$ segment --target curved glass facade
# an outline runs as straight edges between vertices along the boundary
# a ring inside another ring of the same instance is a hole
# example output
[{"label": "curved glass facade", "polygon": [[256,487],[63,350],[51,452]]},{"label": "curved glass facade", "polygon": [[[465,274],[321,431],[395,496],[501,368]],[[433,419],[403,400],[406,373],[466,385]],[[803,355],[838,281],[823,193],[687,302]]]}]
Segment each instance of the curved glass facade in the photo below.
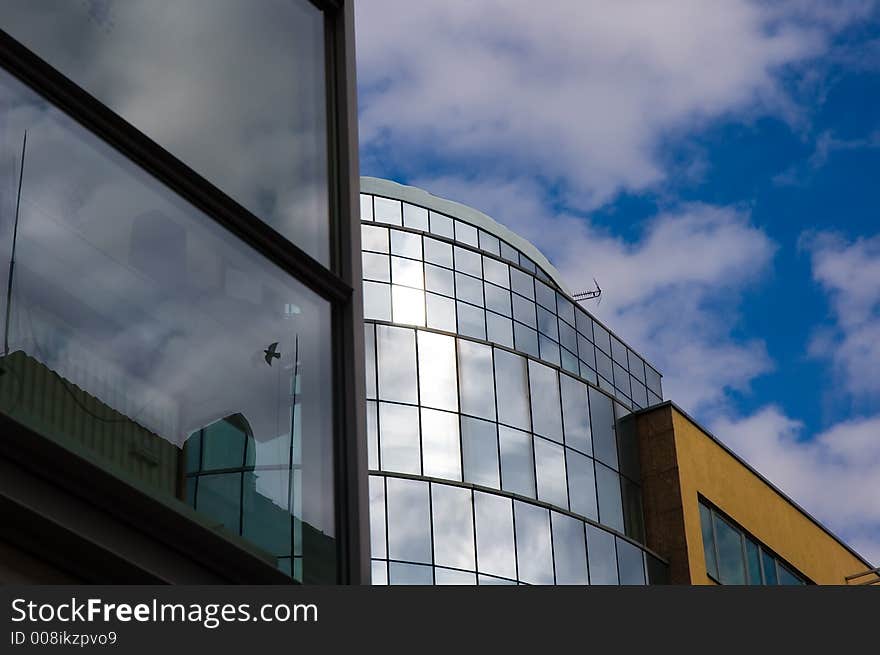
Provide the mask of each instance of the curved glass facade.
[{"label": "curved glass facade", "polygon": [[666,566],[640,545],[644,540],[637,446],[627,418],[631,410],[661,401],[660,374],[574,302],[531,256],[499,237],[504,228],[479,225],[393,197],[363,193],[361,199],[373,581],[377,584],[641,584],[662,578]]}]

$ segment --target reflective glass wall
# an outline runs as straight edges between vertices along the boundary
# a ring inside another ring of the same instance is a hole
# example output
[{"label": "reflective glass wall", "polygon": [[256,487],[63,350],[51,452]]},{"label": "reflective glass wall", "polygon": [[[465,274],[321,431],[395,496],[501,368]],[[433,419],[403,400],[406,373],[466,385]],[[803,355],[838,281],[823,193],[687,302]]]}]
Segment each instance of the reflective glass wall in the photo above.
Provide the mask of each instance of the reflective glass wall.
[{"label": "reflective glass wall", "polygon": [[393,197],[363,193],[361,198],[371,522],[374,584],[641,584],[662,579],[666,566],[640,546],[644,539],[637,446],[628,417],[632,410],[661,401],[660,374],[568,297],[530,257],[482,226]]},{"label": "reflective glass wall", "polygon": [[[0,68],[0,313],[4,338],[0,361],[0,412],[16,423],[79,454],[275,566],[299,582],[344,582],[337,532],[348,518],[337,514],[336,451],[340,428],[356,434],[355,421],[339,419],[341,409],[354,415],[362,401],[349,392],[360,382],[361,368],[349,365],[334,380],[335,360],[343,360],[341,333],[361,330],[359,309],[352,309],[354,280],[340,276],[352,268],[330,253],[361,255],[343,199],[331,197],[328,159],[349,161],[344,137],[335,146],[327,126],[336,119],[326,92],[338,71],[329,64],[341,46],[331,27],[342,21],[342,9],[323,11],[308,0],[272,0],[255,7],[241,0],[82,2],[9,0],[0,9],[4,68]],[[340,197],[356,181],[337,180]]]}]

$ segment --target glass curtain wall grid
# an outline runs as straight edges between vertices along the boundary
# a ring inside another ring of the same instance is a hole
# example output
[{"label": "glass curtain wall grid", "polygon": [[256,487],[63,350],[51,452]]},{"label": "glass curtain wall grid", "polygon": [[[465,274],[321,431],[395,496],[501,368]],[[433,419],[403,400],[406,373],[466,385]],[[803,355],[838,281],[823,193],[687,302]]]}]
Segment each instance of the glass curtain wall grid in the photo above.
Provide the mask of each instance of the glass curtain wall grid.
[{"label": "glass curtain wall grid", "polygon": [[[485,229],[398,199],[361,194],[364,287],[367,418],[373,582],[381,584],[642,584],[664,580],[666,564],[645,549],[638,458],[630,411],[661,400],[660,375],[572,301],[528,257]],[[614,363],[597,369],[597,356]]]},{"label": "glass curtain wall grid", "polygon": [[733,521],[702,498],[699,503],[702,536],[707,573],[712,580],[723,585],[808,585],[808,580],[790,565],[774,554],[763,544],[756,540]]},{"label": "glass curtain wall grid", "polygon": [[356,221],[356,151],[352,145],[353,83],[344,71],[351,66],[351,9],[341,2],[271,1],[254,8],[242,0],[139,0],[125,3],[9,2],[0,7],[0,279],[4,291],[0,312],[6,319],[0,373],[0,412],[18,425],[89,459],[193,521],[193,529],[218,531],[247,557],[258,556],[299,582],[357,582],[364,578],[358,530],[358,420],[362,374],[360,304],[353,287],[360,282],[360,247]]}]

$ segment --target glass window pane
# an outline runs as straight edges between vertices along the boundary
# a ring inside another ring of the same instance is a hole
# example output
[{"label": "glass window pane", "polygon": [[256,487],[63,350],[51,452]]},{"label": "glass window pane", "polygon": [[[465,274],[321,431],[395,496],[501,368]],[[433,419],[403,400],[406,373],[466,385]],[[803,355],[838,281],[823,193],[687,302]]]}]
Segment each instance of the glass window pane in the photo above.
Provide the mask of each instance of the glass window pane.
[{"label": "glass window pane", "polygon": [[551,512],[551,519],[553,534],[554,565],[557,585],[588,585],[587,559],[585,541],[584,524],[580,521],[569,516],[555,512]]},{"label": "glass window pane", "polygon": [[596,350],[596,364],[598,373],[608,381],[613,383],[613,367],[611,359],[606,355],[600,351]]},{"label": "glass window pane", "polygon": [[394,322],[419,326],[424,326],[425,322],[425,309],[424,292],[418,289],[392,285],[392,314]]},{"label": "glass window pane", "polygon": [[537,328],[536,312],[534,302],[525,299],[517,295],[513,295],[513,317],[518,321],[532,328]]},{"label": "glass window pane", "polygon": [[560,376],[565,444],[580,451],[588,454],[592,453],[587,387],[585,384],[566,375]]},{"label": "glass window pane", "polygon": [[777,560],[777,566],[779,585],[803,585],[804,581],[799,577],[785,565],[781,562]]},{"label": "glass window pane", "polygon": [[581,335],[585,336],[591,343],[593,338],[592,327],[592,322],[588,314],[579,307],[576,307],[576,328]]},{"label": "glass window pane", "polygon": [[3,2],[0,17],[5,30],[105,104],[323,264],[328,264],[330,251],[327,166],[327,119],[323,12],[304,0],[270,4],[257,13],[239,2],[203,0],[182,5],[175,2],[93,4],[64,2],[36,4],[23,0]]},{"label": "glass window pane", "polygon": [[480,229],[479,236],[479,240],[480,248],[485,251],[496,255],[500,255],[500,243],[498,237],[490,234]]},{"label": "glass window pane", "polygon": [[728,585],[745,585],[745,574],[742,535],[738,530],[717,515],[713,513],[715,532],[717,542],[719,577],[720,583]]},{"label": "glass window pane", "polygon": [[416,206],[407,203],[403,203],[403,222],[404,226],[423,231],[428,231],[428,210],[422,207]]},{"label": "glass window pane", "polygon": [[626,370],[628,366],[627,355],[627,348],[616,336],[611,335],[612,356],[615,362],[619,363]]},{"label": "glass window pane", "polygon": [[391,309],[391,288],[388,284],[372,282],[363,282],[364,319],[371,320],[391,321],[392,316]]},{"label": "glass window pane", "polygon": [[512,504],[510,499],[486,493],[474,491],[474,500],[478,570],[482,573],[516,580],[516,563],[514,547],[514,536]]},{"label": "glass window pane", "polygon": [[619,531],[624,532],[624,526],[621,496],[621,488],[618,474],[600,464],[596,464],[596,473],[600,522]]},{"label": "glass window pane", "polygon": [[575,324],[575,313],[574,305],[561,294],[557,292],[557,312],[560,318],[567,322],[572,328]]},{"label": "glass window pane", "polygon": [[389,230],[384,227],[369,225],[361,225],[362,237],[362,249],[366,251],[372,251],[385,254],[389,253]]},{"label": "glass window pane", "polygon": [[374,401],[367,401],[367,427],[368,449],[368,467],[372,470],[379,470],[380,466],[379,459],[379,439],[378,416],[378,403]]},{"label": "glass window pane", "polygon": [[450,297],[454,297],[455,293],[453,272],[430,264],[425,264],[425,288],[430,291]]},{"label": "glass window pane", "polygon": [[760,557],[760,551],[758,545],[751,539],[745,536],[746,560],[747,564],[748,580],[748,585],[762,585]]},{"label": "glass window pane", "polygon": [[537,310],[537,319],[539,332],[553,340],[559,342],[556,314],[538,305]]},{"label": "glass window pane", "polygon": [[373,560],[371,563],[371,584],[375,586],[381,586],[388,585],[388,575],[387,562]]},{"label": "glass window pane", "polygon": [[458,220],[455,220],[455,238],[456,240],[467,244],[476,247],[478,246],[478,232],[477,228],[473,226]]},{"label": "glass window pane", "polygon": [[616,440],[614,428],[614,414],[612,400],[593,388],[589,388],[589,397],[591,417],[591,423],[592,443],[595,457],[616,470],[618,466]]},{"label": "glass window pane", "polygon": [[433,567],[429,565],[410,564],[397,562],[389,562],[389,581],[391,585],[417,585],[424,586],[433,584]]},{"label": "glass window pane", "polygon": [[453,261],[452,246],[448,243],[427,237],[424,237],[424,260],[428,262],[451,269],[453,266]]},{"label": "glass window pane", "polygon": [[640,382],[644,384],[645,380],[645,365],[643,360],[635,353],[631,350],[628,350],[628,361],[630,373]]},{"label": "glass window pane", "polygon": [[456,309],[458,320],[458,333],[464,336],[480,339],[486,339],[485,310],[466,303],[457,302]]},{"label": "glass window pane", "polygon": [[529,384],[533,431],[561,443],[563,439],[558,374],[554,369],[530,360],[528,365],[529,375]]},{"label": "glass window pane", "polygon": [[483,282],[476,278],[460,273],[455,273],[456,294],[456,298],[474,305],[480,306],[484,306],[483,291]]},{"label": "glass window pane", "polygon": [[775,585],[779,584],[775,563],[775,558],[762,548],[761,551],[763,576],[765,585]]},{"label": "glass window pane", "polygon": [[661,382],[661,375],[651,367],[646,364],[645,366],[646,378],[646,383],[649,389],[653,391],[658,396],[662,397]]},{"label": "glass window pane", "polygon": [[376,196],[374,198],[374,215],[376,221],[389,224],[398,225],[402,225],[402,216],[401,201],[392,199]]},{"label": "glass window pane", "polygon": [[537,495],[538,499],[568,510],[567,485],[564,450],[562,446],[535,436],[534,443],[534,449],[537,485]]},{"label": "glass window pane", "polygon": [[514,346],[513,337],[513,324],[511,320],[492,312],[487,312],[486,315],[487,340],[511,348]]},{"label": "glass window pane", "polygon": [[485,302],[486,308],[504,316],[511,317],[511,299],[510,292],[487,282],[485,285]]},{"label": "glass window pane", "polygon": [[617,550],[620,584],[623,585],[645,585],[645,570],[642,550],[624,539],[617,538]]},{"label": "glass window pane", "polygon": [[473,514],[471,490],[448,485],[432,484],[432,506],[434,537],[434,561],[436,565],[471,570],[476,570],[474,547]]},{"label": "glass window pane", "polygon": [[418,331],[418,356],[420,405],[451,411],[458,411],[455,338],[430,332]]},{"label": "glass window pane", "polygon": [[715,545],[712,526],[711,510],[700,502],[699,509],[704,555],[708,574],[717,580],[718,578],[718,572],[715,549]]},{"label": "glass window pane", "polygon": [[360,194],[360,216],[362,221],[373,221],[373,199],[371,195],[364,194]]},{"label": "glass window pane", "polygon": [[510,285],[509,274],[509,266],[492,258],[483,256],[483,276],[485,280],[502,287],[509,289]]},{"label": "glass window pane", "polygon": [[539,280],[535,280],[535,298],[537,303],[554,314],[556,313],[556,292],[550,287]]},{"label": "glass window pane", "polygon": [[534,357],[539,357],[537,332],[517,322],[514,322],[514,333],[515,349]]},{"label": "glass window pane", "polygon": [[461,459],[458,414],[422,408],[421,412],[423,464],[423,475],[427,476],[457,480],[461,480]]},{"label": "glass window pane", "polygon": [[426,293],[426,319],[427,327],[454,333],[457,329],[455,301],[453,299],[431,293]]},{"label": "glass window pane", "polygon": [[570,507],[571,511],[594,520],[598,520],[598,509],[593,460],[569,449],[566,454],[566,459],[569,489]]},{"label": "glass window pane", "polygon": [[371,557],[387,559],[385,512],[385,478],[381,476],[369,476],[370,517],[371,535]]},{"label": "glass window pane", "polygon": [[490,346],[458,339],[460,408],[462,413],[490,420],[495,420],[495,404],[492,350]]},{"label": "glass window pane", "polygon": [[421,235],[411,233],[398,230],[391,230],[391,254],[413,259],[422,259],[422,240]]},{"label": "glass window pane", "polygon": [[441,568],[435,568],[435,585],[441,586],[446,585],[460,586],[465,585],[477,585],[475,573]]},{"label": "glass window pane", "polygon": [[612,534],[587,524],[587,547],[590,581],[590,585],[618,585],[617,563],[615,545],[615,538]]},{"label": "glass window pane", "polygon": [[454,232],[453,221],[450,217],[432,212],[429,211],[430,231],[435,234],[452,239],[454,238]]},{"label": "glass window pane", "polygon": [[391,258],[391,268],[392,280],[395,285],[401,285],[420,289],[424,289],[424,280],[423,263],[419,261],[393,256]]},{"label": "glass window pane", "polygon": [[478,278],[482,278],[481,256],[477,253],[467,249],[455,245],[454,252],[455,270],[461,272],[471,275]]},{"label": "glass window pane", "polygon": [[535,472],[532,448],[532,436],[527,433],[502,426],[499,426],[499,446],[501,461],[501,476],[502,490],[535,498]]},{"label": "glass window pane", "polygon": [[577,339],[577,334],[574,329],[562,321],[558,321],[560,341],[561,345],[573,353],[577,353],[578,348]]},{"label": "glass window pane", "polygon": [[378,384],[379,398],[383,400],[413,404],[418,404],[418,389],[416,371],[416,357],[415,330],[392,326],[376,325],[378,365]]},{"label": "glass window pane", "polygon": [[417,407],[407,406],[380,402],[379,407],[380,441],[380,455],[382,470],[415,474],[420,474],[419,414]]},{"label": "glass window pane", "polygon": [[362,252],[363,279],[389,283],[391,280],[390,261],[388,256],[382,254],[367,252]]},{"label": "glass window pane", "polygon": [[547,585],[554,585],[554,577],[551,544],[549,510],[519,501],[514,501],[516,542],[516,546],[519,580],[528,584]]},{"label": "glass window pane", "polygon": [[610,344],[610,334],[604,327],[594,320],[593,322],[594,344],[609,356],[611,351]]},{"label": "glass window pane", "polygon": [[495,375],[498,400],[498,421],[526,430],[530,430],[529,397],[527,370],[527,361],[524,357],[499,349],[495,349],[494,354]]},{"label": "glass window pane", "polygon": [[431,535],[429,490],[427,482],[388,477],[386,481],[386,497],[388,521],[388,550],[390,559],[421,563],[431,563]]},{"label": "glass window pane", "polygon": [[463,454],[464,477],[465,481],[489,487],[500,488],[497,433],[496,424],[485,421],[462,416],[461,421],[461,437]]},{"label": "glass window pane", "polygon": [[669,584],[668,573],[668,566],[662,561],[646,552],[646,565],[648,580],[648,584],[653,585],[664,585]]},{"label": "glass window pane", "polygon": [[517,263],[519,258],[517,250],[504,241],[500,241],[500,248],[501,256],[505,259],[512,262]]},{"label": "glass window pane", "polygon": [[556,366],[560,366],[560,349],[558,343],[552,340],[543,334],[539,334],[539,346],[541,359]]},{"label": "glass window pane", "polygon": [[510,268],[511,289],[522,296],[528,299],[534,300],[535,296],[534,287],[534,278],[530,275],[516,268]]}]

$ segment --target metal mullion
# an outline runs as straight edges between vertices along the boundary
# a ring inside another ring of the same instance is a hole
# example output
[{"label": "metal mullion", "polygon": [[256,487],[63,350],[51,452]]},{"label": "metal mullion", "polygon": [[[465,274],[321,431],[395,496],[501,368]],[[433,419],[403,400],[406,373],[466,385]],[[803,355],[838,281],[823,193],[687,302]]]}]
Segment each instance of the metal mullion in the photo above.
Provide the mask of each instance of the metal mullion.
[{"label": "metal mullion", "polygon": [[345,301],[353,294],[351,286],[254,214],[84,90],[45,62],[0,29],[0,66],[96,137],[160,182],[176,195],[184,199],[283,270],[296,278],[317,294],[330,301]]}]

